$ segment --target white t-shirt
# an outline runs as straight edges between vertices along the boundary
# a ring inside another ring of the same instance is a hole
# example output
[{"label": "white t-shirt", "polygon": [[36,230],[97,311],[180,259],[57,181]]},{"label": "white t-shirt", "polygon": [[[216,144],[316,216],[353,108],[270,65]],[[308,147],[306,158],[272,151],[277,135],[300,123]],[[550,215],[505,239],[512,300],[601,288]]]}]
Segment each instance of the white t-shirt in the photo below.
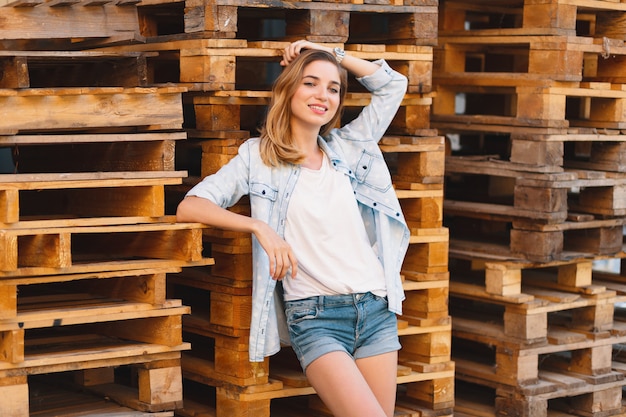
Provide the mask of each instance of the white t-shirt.
[{"label": "white t-shirt", "polygon": [[327,157],[324,156],[321,170],[312,170],[303,167],[288,208],[285,239],[290,244],[298,262],[298,271],[295,279],[288,276],[283,282],[286,300],[295,300],[318,295],[328,295],[370,292],[380,296],[386,296],[384,272],[381,264],[369,241],[352,187],[348,176],[331,168]]}]

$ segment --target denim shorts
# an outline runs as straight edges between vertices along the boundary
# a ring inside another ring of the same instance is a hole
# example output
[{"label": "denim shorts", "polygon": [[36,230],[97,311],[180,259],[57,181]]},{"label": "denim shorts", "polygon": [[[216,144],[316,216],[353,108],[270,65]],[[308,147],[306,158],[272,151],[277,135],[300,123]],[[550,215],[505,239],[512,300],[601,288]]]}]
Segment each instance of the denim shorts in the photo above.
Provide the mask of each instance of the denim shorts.
[{"label": "denim shorts", "polygon": [[363,358],[399,350],[401,348],[398,335],[396,314],[388,310],[388,299],[369,293],[326,296],[317,296],[304,299],[285,302],[287,320],[292,346],[304,371],[311,362],[325,354],[335,351],[343,351],[355,359]]}]

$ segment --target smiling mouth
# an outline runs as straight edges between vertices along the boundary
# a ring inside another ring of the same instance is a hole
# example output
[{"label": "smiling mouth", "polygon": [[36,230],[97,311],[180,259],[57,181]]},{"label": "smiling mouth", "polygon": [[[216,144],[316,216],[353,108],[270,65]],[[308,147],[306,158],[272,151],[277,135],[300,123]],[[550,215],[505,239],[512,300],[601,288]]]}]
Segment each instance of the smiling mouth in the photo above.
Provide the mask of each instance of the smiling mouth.
[{"label": "smiling mouth", "polygon": [[320,106],[313,105],[309,106],[312,110],[320,112],[326,112],[327,110],[327,108]]}]

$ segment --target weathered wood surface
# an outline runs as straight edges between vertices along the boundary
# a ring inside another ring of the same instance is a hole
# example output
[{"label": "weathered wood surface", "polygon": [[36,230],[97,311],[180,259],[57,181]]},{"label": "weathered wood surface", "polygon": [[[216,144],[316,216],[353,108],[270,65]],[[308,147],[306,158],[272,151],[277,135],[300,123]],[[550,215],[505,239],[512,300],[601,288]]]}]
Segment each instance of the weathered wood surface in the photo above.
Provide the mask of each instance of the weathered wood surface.
[{"label": "weathered wood surface", "polygon": [[101,88],[84,88],[32,89],[18,90],[6,89],[0,90],[0,105],[3,109],[3,119],[0,125],[0,133],[11,135],[21,131],[46,131],[96,128],[131,127],[180,129],[182,125],[181,96],[185,89],[177,87],[139,88],[105,87]]},{"label": "weathered wood surface", "polygon": [[212,259],[204,258],[201,253],[202,247],[201,238],[203,225],[188,223],[176,223],[170,215],[170,223],[164,218],[153,222],[134,224],[107,224],[87,226],[63,226],[62,220],[54,227],[41,228],[5,229],[0,230],[1,276],[6,277],[16,276],[76,273],[144,268],[152,262],[154,267],[163,267],[205,265],[212,263]]},{"label": "weathered wood surface", "polygon": [[47,2],[36,0],[31,2],[19,0],[3,0],[0,4],[0,20],[2,20],[2,29],[0,33],[0,41],[13,40],[45,40],[81,38],[103,39],[113,42],[136,40],[141,39],[139,24],[136,7],[113,2],[96,6],[92,6],[90,1],[80,1],[73,5],[69,3],[65,5],[59,4],[55,7],[54,2]]}]

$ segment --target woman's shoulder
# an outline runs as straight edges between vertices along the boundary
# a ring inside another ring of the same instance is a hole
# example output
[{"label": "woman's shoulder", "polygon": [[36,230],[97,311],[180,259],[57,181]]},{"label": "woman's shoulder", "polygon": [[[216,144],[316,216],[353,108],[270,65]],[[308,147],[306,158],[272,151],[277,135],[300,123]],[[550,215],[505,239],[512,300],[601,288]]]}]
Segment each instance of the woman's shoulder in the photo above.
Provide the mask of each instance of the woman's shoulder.
[{"label": "woman's shoulder", "polygon": [[260,137],[253,137],[247,139],[240,145],[238,150],[239,154],[258,154],[260,149]]}]

